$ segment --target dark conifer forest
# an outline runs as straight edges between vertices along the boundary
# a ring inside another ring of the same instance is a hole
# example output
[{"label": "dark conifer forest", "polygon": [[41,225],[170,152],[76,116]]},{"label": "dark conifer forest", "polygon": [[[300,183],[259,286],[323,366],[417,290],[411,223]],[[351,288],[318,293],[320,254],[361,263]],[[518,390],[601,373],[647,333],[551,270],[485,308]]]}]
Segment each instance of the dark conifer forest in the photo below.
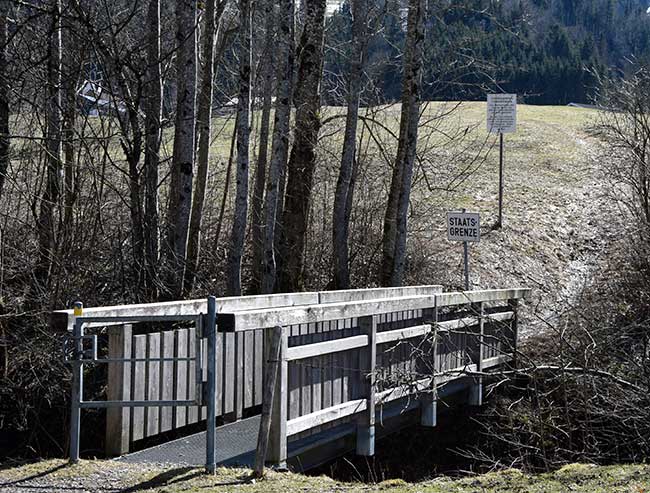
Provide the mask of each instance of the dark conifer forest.
[{"label": "dark conifer forest", "polygon": [[[549,104],[588,103],[592,101],[598,78],[608,75],[623,75],[631,61],[644,62],[650,55],[650,18],[648,0],[465,0],[458,2],[430,2],[426,29],[425,68],[423,94],[426,100],[483,100],[486,86],[498,90],[520,94],[525,102],[531,104]],[[379,27],[369,45],[369,64],[374,91],[366,95],[367,102],[390,102],[400,99],[401,65],[395,58],[404,42],[404,31],[395,12],[401,8],[400,1],[386,0],[382,14],[385,18],[375,22]],[[333,104],[343,97],[339,85],[346,72],[344,48],[351,26],[348,1],[329,20],[329,29],[333,40],[341,40],[329,46],[326,74],[330,84],[326,93]]]}]

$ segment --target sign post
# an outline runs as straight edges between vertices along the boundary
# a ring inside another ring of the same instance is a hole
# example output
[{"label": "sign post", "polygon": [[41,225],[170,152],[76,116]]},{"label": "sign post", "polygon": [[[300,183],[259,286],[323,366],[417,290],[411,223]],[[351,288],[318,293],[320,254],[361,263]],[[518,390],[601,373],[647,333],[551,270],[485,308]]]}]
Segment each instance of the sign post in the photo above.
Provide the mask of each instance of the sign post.
[{"label": "sign post", "polygon": [[469,242],[480,242],[480,215],[477,213],[467,213],[464,208],[461,212],[447,212],[447,225],[446,225],[448,241],[459,241],[464,243],[464,272],[465,290],[469,292],[470,288],[469,259]]},{"label": "sign post", "polygon": [[517,100],[515,94],[489,94],[487,102],[487,131],[490,133],[499,133],[499,145],[500,152],[499,163],[499,187],[498,210],[498,219],[496,225],[497,228],[501,228],[503,224],[503,205],[504,183],[504,133],[513,133],[516,131],[517,111]]}]

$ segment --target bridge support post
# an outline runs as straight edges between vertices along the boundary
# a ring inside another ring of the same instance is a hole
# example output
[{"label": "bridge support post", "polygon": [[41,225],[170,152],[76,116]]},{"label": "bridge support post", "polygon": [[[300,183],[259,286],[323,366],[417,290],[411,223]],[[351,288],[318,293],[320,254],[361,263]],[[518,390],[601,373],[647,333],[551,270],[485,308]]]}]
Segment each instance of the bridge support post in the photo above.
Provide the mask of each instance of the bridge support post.
[{"label": "bridge support post", "polygon": [[[270,436],[270,445],[266,462],[278,469],[285,469],[287,465],[287,419],[288,413],[287,404],[288,382],[288,362],[287,358],[288,342],[288,331],[286,327],[281,327],[281,337],[278,366],[279,366],[273,398],[272,421]],[[271,341],[273,337],[273,330],[265,330],[266,335],[265,344],[267,348],[271,348]]]},{"label": "bridge support post", "polygon": [[[480,374],[483,370],[484,348],[484,304],[482,302],[471,306],[478,317],[477,345],[478,345],[475,358],[476,371]],[[483,376],[475,376],[470,387],[469,400],[469,406],[481,406],[483,398]]]},{"label": "bridge support post", "polygon": [[517,367],[517,362],[518,358],[517,354],[518,332],[518,309],[519,299],[512,299],[508,301],[508,305],[510,309],[513,313],[513,318],[511,322],[511,335],[510,333],[511,340],[507,341],[510,347],[505,348],[505,352],[512,352],[513,357],[512,362],[512,367],[516,369]]},{"label": "bridge support post", "polygon": [[431,382],[429,391],[420,398],[421,416],[421,426],[428,427],[435,427],[437,424],[437,399],[438,401],[436,374],[438,370],[439,363],[438,358],[438,332],[437,328],[438,318],[438,308],[423,309],[423,323],[432,325],[432,330],[431,347],[430,352],[431,356],[430,361],[422,363],[424,364],[423,372],[431,374]]},{"label": "bridge support post", "polygon": [[208,474],[214,474],[216,469],[216,397],[216,362],[217,340],[216,313],[216,298],[210,295],[207,302],[207,319],[204,325],[207,342],[207,387],[205,395],[207,402],[206,435],[206,462],[205,469]]},{"label": "bridge support post", "polygon": [[362,382],[362,391],[367,401],[367,408],[360,418],[357,424],[357,432],[356,451],[357,455],[366,456],[373,456],[375,452],[375,396],[376,346],[377,316],[368,316],[359,318],[359,326],[362,334],[368,335],[368,346],[360,351],[359,366]]}]

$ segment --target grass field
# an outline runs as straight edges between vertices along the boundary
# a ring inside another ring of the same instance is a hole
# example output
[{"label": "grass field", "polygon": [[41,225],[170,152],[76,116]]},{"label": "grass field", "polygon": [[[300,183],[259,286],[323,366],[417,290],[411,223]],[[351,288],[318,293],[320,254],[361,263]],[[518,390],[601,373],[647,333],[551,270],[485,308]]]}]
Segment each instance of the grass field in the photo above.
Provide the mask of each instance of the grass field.
[{"label": "grass field", "polygon": [[650,489],[650,466],[644,465],[611,466],[601,467],[577,464],[566,466],[556,472],[537,475],[526,475],[514,469],[462,479],[438,478],[417,483],[407,483],[401,480],[390,480],[375,484],[341,483],[326,477],[312,477],[290,473],[270,473],[264,480],[250,481],[250,470],[219,468],[215,477],[203,475],[201,469],[127,466],[123,464],[106,461],[84,461],[74,466],[67,466],[64,461],[51,460],[0,470],[0,490],[9,492],[56,491],[71,491],[124,492],[147,491],[165,493],[234,492],[250,493],[261,492],[347,492],[388,491],[396,493],[495,493],[499,492],[542,493],[580,492],[585,493],[644,493]]}]

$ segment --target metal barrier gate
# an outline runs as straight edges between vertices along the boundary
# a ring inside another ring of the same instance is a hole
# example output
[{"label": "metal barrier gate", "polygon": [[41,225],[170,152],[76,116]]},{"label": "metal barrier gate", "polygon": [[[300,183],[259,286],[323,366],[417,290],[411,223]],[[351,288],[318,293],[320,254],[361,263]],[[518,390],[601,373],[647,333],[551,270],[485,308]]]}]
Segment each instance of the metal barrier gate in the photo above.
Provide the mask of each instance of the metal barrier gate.
[{"label": "metal barrier gate", "polygon": [[[80,413],[82,409],[150,407],[167,406],[171,407],[186,406],[203,406],[205,401],[208,412],[208,433],[214,435],[215,409],[215,381],[216,329],[216,300],[212,297],[208,303],[208,316],[203,314],[193,315],[122,316],[111,317],[83,316],[80,306],[75,306],[75,313],[82,313],[75,318],[73,329],[64,342],[65,360],[71,364],[73,377],[71,396],[70,448],[70,462],[78,462],[80,450]],[[194,322],[196,328],[194,344],[196,348],[194,357],[160,357],[159,362],[194,362],[196,375],[195,394],[194,399],[150,400],[84,400],[83,389],[84,366],[114,363],[125,365],[140,362],[146,362],[147,358],[124,358],[98,357],[96,334],[87,334],[86,329],[121,323],[136,323],[140,322]],[[208,367],[208,381],[204,390],[202,375],[203,362],[202,339],[205,335],[207,339]],[[207,447],[208,459],[214,456],[214,451]]]}]

